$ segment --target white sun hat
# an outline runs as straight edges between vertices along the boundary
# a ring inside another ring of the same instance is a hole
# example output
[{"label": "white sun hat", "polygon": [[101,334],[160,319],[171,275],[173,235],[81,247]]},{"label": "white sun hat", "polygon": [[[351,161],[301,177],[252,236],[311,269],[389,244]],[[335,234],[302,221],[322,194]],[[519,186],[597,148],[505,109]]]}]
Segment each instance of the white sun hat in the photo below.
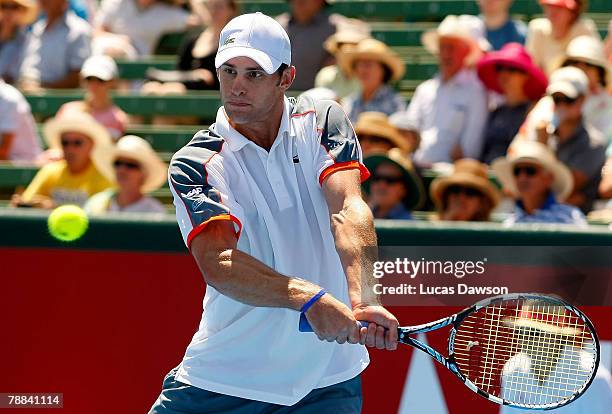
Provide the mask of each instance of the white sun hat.
[{"label": "white sun hat", "polygon": [[291,47],[289,38],[286,32],[280,24],[272,18],[259,12],[236,16],[221,31],[218,50],[215,59],[215,67],[218,68],[229,60],[238,57],[247,57],[252,59],[269,74],[273,74],[283,63],[287,65],[291,65]]},{"label": "white sun hat", "polygon": [[109,81],[115,79],[118,75],[118,68],[113,58],[105,55],[90,56],[84,63],[80,72],[82,78],[93,77],[100,79],[104,81]]},{"label": "white sun hat", "polygon": [[549,84],[546,91],[548,95],[552,95],[555,93],[561,93],[570,98],[574,99],[582,95],[587,95],[589,88],[589,82],[585,73],[580,68],[569,66],[558,69],[552,73],[549,79]]},{"label": "white sun hat", "polygon": [[508,150],[508,156],[498,158],[492,163],[491,167],[499,180],[508,191],[515,196],[519,194],[513,172],[513,168],[517,163],[524,162],[533,163],[538,165],[553,174],[554,180],[551,188],[559,201],[565,200],[570,194],[573,188],[573,177],[569,169],[555,157],[554,153],[545,145],[537,141],[519,140],[513,143]]},{"label": "white sun hat", "polygon": [[466,42],[472,49],[472,53],[465,59],[469,63],[475,63],[475,59],[482,53],[492,49],[491,45],[486,39],[486,30],[483,21],[476,16],[468,15],[448,15],[440,24],[436,29],[432,29],[424,32],[421,38],[422,43],[429,52],[435,55],[439,53],[439,39],[442,37],[458,38]]}]

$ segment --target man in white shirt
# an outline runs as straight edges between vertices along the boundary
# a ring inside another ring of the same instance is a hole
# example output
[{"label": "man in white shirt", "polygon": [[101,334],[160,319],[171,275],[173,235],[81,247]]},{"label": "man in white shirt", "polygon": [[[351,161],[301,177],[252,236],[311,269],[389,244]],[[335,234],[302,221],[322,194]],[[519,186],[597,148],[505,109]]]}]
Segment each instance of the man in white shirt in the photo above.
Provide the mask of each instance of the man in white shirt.
[{"label": "man in white shirt", "polygon": [[[277,22],[259,12],[235,17],[222,31],[216,59],[223,105],[209,130],[198,132],[190,143],[174,155],[169,170],[169,184],[174,196],[179,228],[207,283],[202,320],[180,365],[166,376],[162,392],[149,414],[220,412],[244,413],[261,412],[361,412],[360,374],[370,361],[364,345],[391,350],[397,348],[397,320],[378,303],[369,287],[367,251],[377,245],[371,213],[361,196],[360,182],[370,174],[362,163],[362,154],[353,129],[341,108],[333,101],[291,100],[284,97],[296,74],[291,62],[291,46],[287,34]],[[298,323],[304,317],[317,335],[298,332]],[[370,321],[368,327],[359,327],[358,320]]]},{"label": "man in white shirt", "polygon": [[24,97],[17,89],[0,79],[0,160],[34,162],[42,151],[40,139],[37,132],[35,122],[32,115],[30,106]]},{"label": "man in white shirt", "polygon": [[474,16],[458,16],[448,15],[436,30],[426,32],[423,36],[423,44],[432,53],[438,55],[439,63],[439,74],[418,86],[407,110],[409,116],[418,127],[421,135],[421,144],[414,156],[415,161],[422,166],[429,166],[434,163],[442,162],[451,163],[455,160],[463,158],[479,158],[482,145],[482,134],[487,116],[487,96],[484,88],[471,66],[489,46],[484,37],[484,25]]}]

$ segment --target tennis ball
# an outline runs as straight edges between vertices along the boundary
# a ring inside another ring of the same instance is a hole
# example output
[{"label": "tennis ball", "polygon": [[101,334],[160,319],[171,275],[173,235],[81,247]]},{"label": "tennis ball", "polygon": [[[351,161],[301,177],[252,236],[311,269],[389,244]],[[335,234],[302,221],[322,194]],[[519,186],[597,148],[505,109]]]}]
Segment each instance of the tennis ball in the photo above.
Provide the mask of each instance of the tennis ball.
[{"label": "tennis ball", "polygon": [[82,236],[86,231],[88,227],[88,218],[83,209],[75,205],[63,205],[53,210],[48,218],[48,229],[51,235],[60,241],[69,242],[76,240]]}]

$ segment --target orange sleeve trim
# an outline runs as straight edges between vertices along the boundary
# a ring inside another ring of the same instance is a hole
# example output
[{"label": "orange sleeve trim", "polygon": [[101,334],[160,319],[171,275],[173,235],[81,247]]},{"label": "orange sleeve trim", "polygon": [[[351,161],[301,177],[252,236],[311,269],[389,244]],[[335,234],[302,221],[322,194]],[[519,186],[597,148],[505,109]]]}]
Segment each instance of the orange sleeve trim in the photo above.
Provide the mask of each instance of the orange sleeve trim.
[{"label": "orange sleeve trim", "polygon": [[336,163],[330,166],[323,170],[319,177],[319,182],[321,186],[326,178],[337,171],[358,168],[360,172],[360,178],[362,183],[369,178],[370,174],[369,170],[362,164],[357,161],[349,161],[347,162],[342,162]]},{"label": "orange sleeve trim", "polygon": [[210,218],[196,227],[192,229],[187,238],[187,245],[189,249],[191,244],[192,240],[203,231],[210,222],[218,220],[229,220],[234,222],[238,226],[238,230],[236,233],[236,238],[239,238],[242,230],[242,224],[238,218],[230,214],[224,214],[216,216]]}]

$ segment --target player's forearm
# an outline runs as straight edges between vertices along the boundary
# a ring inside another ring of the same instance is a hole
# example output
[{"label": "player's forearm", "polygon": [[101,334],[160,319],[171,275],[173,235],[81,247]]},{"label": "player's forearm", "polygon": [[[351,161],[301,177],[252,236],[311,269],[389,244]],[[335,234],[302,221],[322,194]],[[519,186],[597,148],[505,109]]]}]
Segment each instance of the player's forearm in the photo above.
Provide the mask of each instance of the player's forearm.
[{"label": "player's forearm", "polygon": [[298,278],[287,277],[277,272],[260,261],[249,255],[236,249],[226,249],[217,251],[207,251],[198,257],[194,254],[207,283],[223,294],[245,304],[262,307],[280,307],[298,310],[321,289],[321,287],[305,280]]},{"label": "player's forearm", "polygon": [[334,236],[336,249],[338,253],[347,278],[350,299],[353,306],[360,304],[378,304],[378,299],[371,288],[374,282],[372,269],[373,263],[376,259],[377,251],[376,247],[377,243],[372,214],[366,203],[359,197],[354,197],[346,200],[342,209],[337,213],[332,214],[331,218],[332,230]]}]

